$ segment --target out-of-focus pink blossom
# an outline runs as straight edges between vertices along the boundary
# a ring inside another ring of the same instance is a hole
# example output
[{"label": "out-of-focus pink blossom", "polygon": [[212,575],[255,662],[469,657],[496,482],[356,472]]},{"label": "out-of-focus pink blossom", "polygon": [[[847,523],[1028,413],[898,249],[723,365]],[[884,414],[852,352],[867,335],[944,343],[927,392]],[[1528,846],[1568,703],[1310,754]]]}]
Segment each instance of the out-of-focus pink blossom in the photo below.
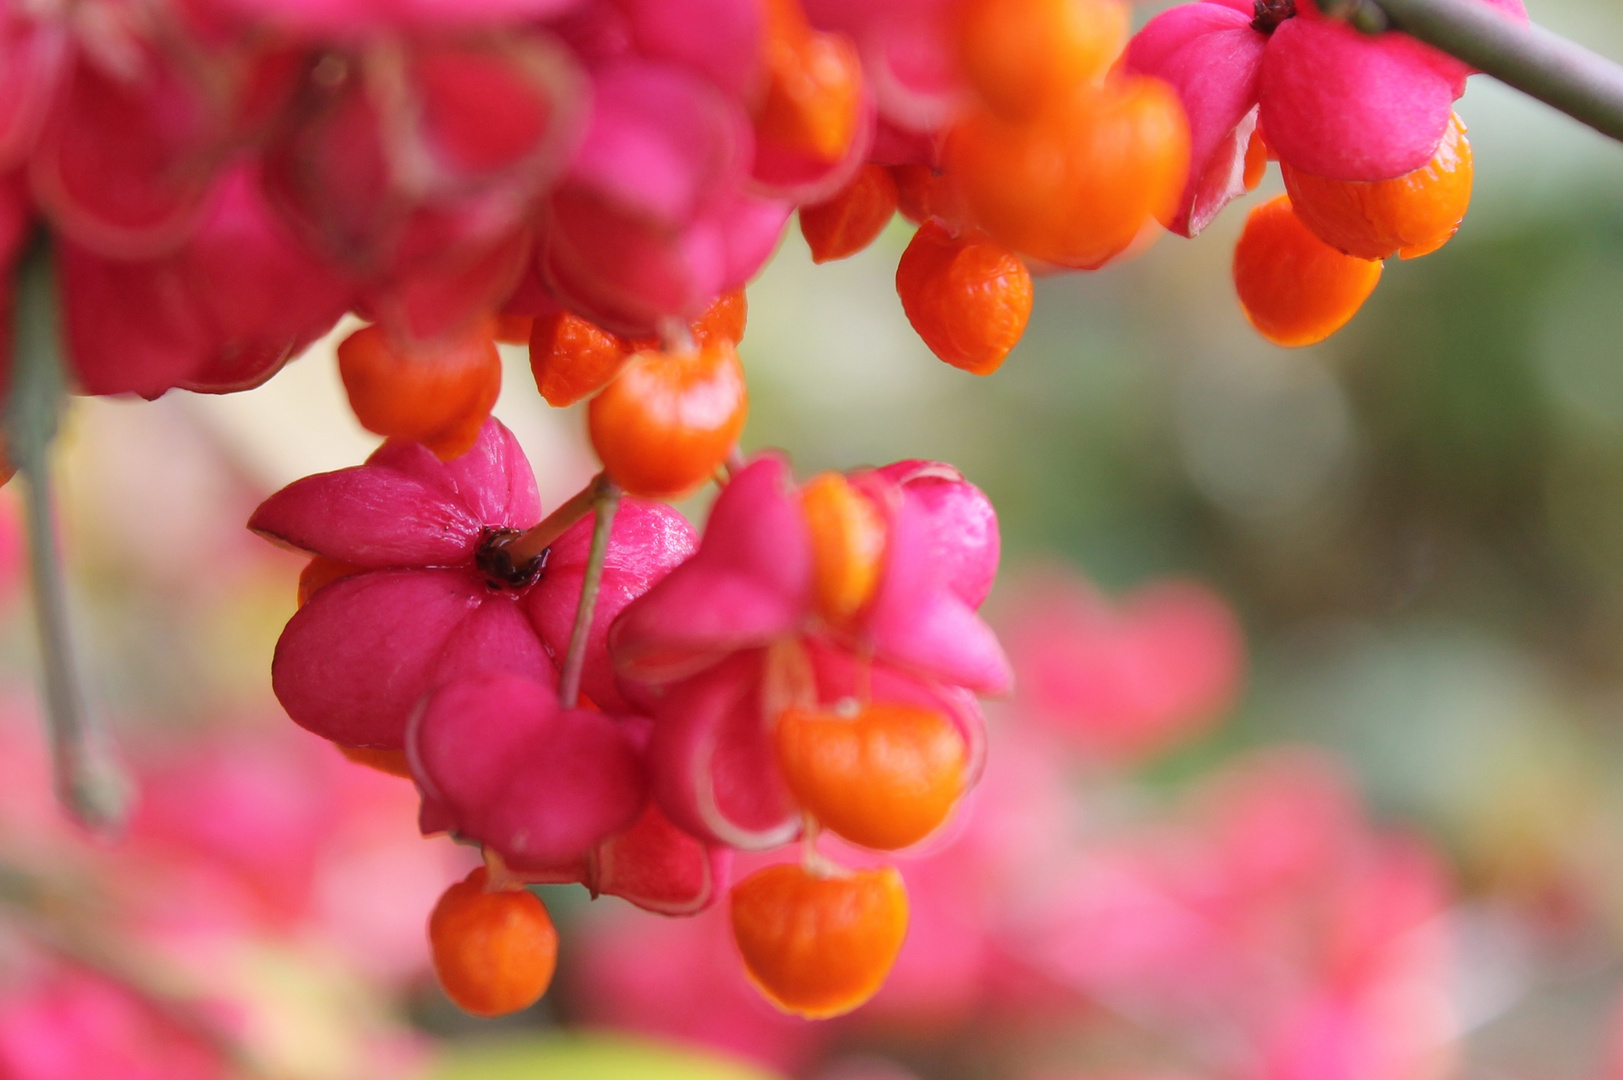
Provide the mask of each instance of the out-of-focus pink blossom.
[{"label": "out-of-focus pink blossom", "polygon": [[203,9],[216,18],[224,17],[277,32],[318,38],[361,39],[368,36],[404,30],[422,32],[462,32],[477,31],[549,18],[578,5],[578,0],[189,0],[192,6]]},{"label": "out-of-focus pink blossom", "polygon": [[149,257],[169,251],[183,241],[208,212],[220,158],[237,137],[231,100],[222,101],[216,88],[205,88],[194,73],[158,51],[118,8],[104,6],[103,39],[80,42],[67,64],[28,160],[31,187],[38,202],[64,234],[102,254],[125,258]]},{"label": "out-of-focus pink blossom", "polygon": [[792,206],[745,190],[754,146],[742,103],[700,74],[671,63],[627,59],[606,65],[593,72],[593,111],[584,141],[567,177],[552,198],[538,249],[545,280],[569,306],[601,325],[634,336],[648,334],[666,316],[696,319],[716,295],[739,287],[762,266],[781,235]]},{"label": "out-of-focus pink blossom", "polygon": [[83,968],[61,965],[39,971],[33,979],[0,988],[0,1072],[10,1080],[226,1080],[233,1072],[220,1050],[123,985]]},{"label": "out-of-focus pink blossom", "polygon": [[575,939],[582,961],[573,977],[588,1022],[712,1047],[788,1072],[800,1069],[829,1043],[830,1026],[786,1015],[766,1003],[743,975],[724,908],[717,908],[691,919],[652,920],[632,912],[607,908],[592,913],[592,918],[579,928]]},{"label": "out-of-focus pink blossom", "polygon": [[0,14],[0,86],[0,171],[9,171],[24,161],[32,147],[43,122],[69,51],[67,28],[61,20],[37,18],[16,6],[8,5]]},{"label": "out-of-focus pink blossom", "polygon": [[[428,691],[452,678],[484,671],[506,671],[551,688],[558,680],[553,660],[567,650],[592,523],[582,520],[555,543],[537,579],[514,584],[495,581],[479,564],[480,551],[502,530],[525,530],[541,518],[533,475],[511,432],[488,419],[474,448],[461,458],[442,463],[418,444],[387,442],[364,465],[303,479],[272,496],[254,514],[249,527],[285,545],[349,565],[358,571],[319,590],[290,621],[278,644],[272,675],[275,692],[296,722],[343,745],[402,749],[409,713]],[[582,684],[587,696],[610,711],[622,708],[602,636],[615,615],[692,550],[692,531],[675,511],[661,504],[628,498],[616,516]]]},{"label": "out-of-focus pink blossom", "polygon": [[407,46],[372,45],[349,54],[328,53],[301,82],[298,95],[278,123],[265,153],[265,183],[272,200],[288,217],[304,242],[345,268],[360,283],[363,308],[400,335],[423,340],[451,339],[500,306],[520,280],[529,251],[533,204],[565,169],[578,141],[585,102],[585,84],[570,54],[548,34],[537,31],[467,41],[430,39]]},{"label": "out-of-focus pink blossom", "polygon": [[[1203,1076],[1237,1080],[1422,1080],[1441,1075],[1451,1050],[1449,895],[1435,856],[1417,841],[1372,827],[1339,767],[1312,751],[1275,751],[1243,759],[1196,788],[1175,807],[1116,823],[1086,821],[1047,732],[1014,724],[998,731],[988,770],[945,837],[900,861],[914,919],[890,982],[873,1001],[836,1025],[839,1041],[930,1038],[931,1031],[1015,1029],[1067,1038],[1118,1013],[1134,1018],[1135,1040]],[[722,948],[725,914],[713,911],[683,925],[587,921],[580,979],[590,1020],[711,1043],[781,1067],[796,1067],[821,1046],[794,1022],[750,1006],[746,983]],[[866,866],[876,857],[835,843],[829,848],[841,862]],[[782,852],[748,859],[749,866],[795,857]],[[1120,1076],[1173,1077],[1153,1069]],[[679,993],[697,977],[703,994]]]},{"label": "out-of-focus pink blossom", "polygon": [[21,511],[13,496],[0,491],[0,618],[11,609],[22,581],[24,570],[25,548]]},{"label": "out-of-focus pink blossom", "polygon": [[174,386],[217,393],[245,389],[265,381],[293,356],[329,330],[350,306],[353,289],[344,279],[293,242],[265,204],[250,171],[243,166],[226,178],[214,207],[191,238],[179,251],[155,260],[122,261],[105,258],[69,241],[61,246],[65,322],[72,363],[81,389],[92,394],[136,393],[154,398]]},{"label": "out-of-focus pink blossom", "polygon": [[1229,606],[1207,589],[1194,583],[1161,581],[1114,603],[1085,584],[1054,577],[1036,581],[1007,621],[1006,636],[1017,673],[1020,705],[1091,756],[1112,762],[1129,762],[1166,749],[1205,731],[1234,702],[1244,666],[1244,641]]},{"label": "out-of-focus pink blossom", "polygon": [[468,857],[445,844],[424,844],[411,822],[417,795],[406,782],[351,764],[317,739],[279,727],[270,732],[226,731],[142,752],[137,760],[144,787],[126,842],[112,857],[122,916],[137,936],[163,941],[173,952],[200,957],[211,955],[214,941],[264,933],[324,936],[354,969],[391,981],[420,973],[428,961],[422,935],[422,915]]},{"label": "out-of-focus pink blossom", "polygon": [[21,889],[0,927],[8,963],[0,988],[0,1075],[37,1080],[237,1077],[236,1055],[244,1052],[275,1071],[305,1057],[282,1042],[313,1021],[286,1011],[284,979],[307,993],[333,993],[330,1030],[304,1033],[385,1070],[405,1069],[414,1040],[376,1011],[375,993],[392,992],[428,970],[422,917],[448,883],[464,874],[471,856],[447,843],[423,843],[410,817],[417,797],[408,784],[347,762],[330,747],[284,723],[187,730],[129,746],[129,759],[143,791],[125,841],[113,847],[89,840],[64,819],[53,797],[39,720],[25,704],[0,707],[0,859]]},{"label": "out-of-focus pink blossom", "polygon": [[883,120],[907,132],[932,132],[944,129],[954,117],[967,92],[957,62],[952,5],[945,0],[901,0],[882,4],[864,3],[860,0],[806,0],[804,7],[809,20],[819,28],[844,33],[856,43]]},{"label": "out-of-focus pink blossom", "polygon": [[1361,1076],[1428,1077],[1447,1053],[1453,1031],[1449,997],[1448,889],[1435,856],[1413,840],[1379,833],[1364,820],[1352,792],[1330,764],[1306,751],[1279,751],[1222,775],[1191,805],[1188,823],[1077,853],[1072,881],[1055,889],[1029,915],[1023,934],[1028,961],[1088,996],[1172,1027],[1220,1033],[1233,1047],[1222,1069],[1232,1075],[1273,1080]]}]

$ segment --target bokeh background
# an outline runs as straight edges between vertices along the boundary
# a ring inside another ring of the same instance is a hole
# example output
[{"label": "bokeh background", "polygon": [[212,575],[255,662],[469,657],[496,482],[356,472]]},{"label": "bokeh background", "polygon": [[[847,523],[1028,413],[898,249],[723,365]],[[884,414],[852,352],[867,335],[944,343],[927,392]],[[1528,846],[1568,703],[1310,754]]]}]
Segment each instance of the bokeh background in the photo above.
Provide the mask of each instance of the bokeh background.
[{"label": "bokeh background", "polygon": [[[1345,331],[1316,348],[1280,351],[1252,334],[1232,297],[1227,266],[1246,203],[1193,243],[1165,237],[1123,266],[1041,282],[1027,338],[996,376],[973,378],[936,362],[908,329],[891,282],[907,233],[900,223],[856,259],[816,268],[795,233],[750,293],[748,447],[785,446],[802,473],[915,457],[947,459],[990,493],[1001,514],[1006,562],[991,608],[1022,677],[1014,699],[995,704],[988,780],[957,823],[908,863],[916,925],[893,989],[848,1021],[817,1026],[779,1018],[749,996],[717,918],[670,923],[576,891],[545,890],[564,937],[560,982],[537,1009],[499,1024],[461,1018],[427,976],[422,924],[437,892],[471,860],[448,842],[416,839],[410,785],[351,765],[286,721],[269,692],[269,659],[300,565],[241,528],[256,500],[299,475],[355,463],[375,444],[347,414],[329,342],[247,395],[76,404],[60,471],[66,540],[94,696],[144,785],[129,839],[117,848],[83,838],[55,817],[41,763],[14,491],[0,492],[0,1076],[10,1080],[189,1078],[805,1077],[820,1080],[1605,1080],[1623,1077],[1623,451],[1623,149],[1481,78],[1459,105],[1476,154],[1476,193],[1461,234],[1433,257],[1389,264],[1376,294]],[[519,434],[551,506],[593,473],[580,409],[548,411],[514,350],[497,413]],[[1623,11],[1614,0],[1537,0],[1534,19],[1623,58]]]}]

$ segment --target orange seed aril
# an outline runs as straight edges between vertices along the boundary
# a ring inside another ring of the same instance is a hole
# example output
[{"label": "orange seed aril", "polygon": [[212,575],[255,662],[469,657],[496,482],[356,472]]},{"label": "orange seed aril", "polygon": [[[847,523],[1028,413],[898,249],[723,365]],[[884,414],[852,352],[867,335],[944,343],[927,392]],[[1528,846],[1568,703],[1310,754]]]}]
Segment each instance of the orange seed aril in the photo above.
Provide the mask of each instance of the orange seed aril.
[{"label": "orange seed aril", "polygon": [[769,1001],[783,1011],[811,1019],[829,1018],[851,1011],[870,999],[884,983],[905,938],[908,918],[906,891],[899,873],[891,867],[827,875],[816,874],[798,865],[775,865],[759,871],[734,886],[730,901],[732,929],[749,979]]}]

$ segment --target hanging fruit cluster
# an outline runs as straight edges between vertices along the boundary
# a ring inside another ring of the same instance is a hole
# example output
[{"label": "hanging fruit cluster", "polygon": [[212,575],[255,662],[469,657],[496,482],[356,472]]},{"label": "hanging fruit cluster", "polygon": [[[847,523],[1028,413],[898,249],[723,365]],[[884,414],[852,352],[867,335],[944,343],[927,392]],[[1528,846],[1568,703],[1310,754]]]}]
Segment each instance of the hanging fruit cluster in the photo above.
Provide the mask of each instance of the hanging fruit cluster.
[{"label": "hanging fruit cluster", "polygon": [[[1279,157],[1289,195],[1255,209],[1236,253],[1235,277],[1247,315],[1272,341],[1305,345],[1340,327],[1374,286],[1384,257],[1433,251],[1457,228],[1470,192],[1470,149],[1451,110],[1469,70],[1397,34],[1366,40],[1304,1],[1193,2],[1161,14],[1128,43],[1128,7],[1119,0],[53,0],[0,6],[0,309],[11,311],[20,262],[54,268],[54,302],[20,311],[15,342],[49,340],[59,321],[67,375],[86,394],[224,393],[255,387],[352,311],[370,323],[338,345],[339,371],[358,421],[387,440],[363,465],[297,481],[260,506],[251,528],[310,557],[271,675],[288,715],[359,762],[411,778],[422,796],[421,829],[480,846],[487,866],[448,892],[429,923],[442,984],[471,1013],[520,1009],[546,990],[557,938],[527,883],[577,882],[669,916],[694,913],[728,891],[728,853],[801,843],[802,856],[732,886],[731,915],[743,963],[766,997],[793,1013],[824,1017],[855,1008],[881,985],[907,927],[907,897],[894,870],[845,870],[817,851],[820,830],[881,852],[910,847],[940,827],[977,776],[983,737],[976,695],[1004,692],[1010,679],[1000,646],[977,614],[998,567],[998,521],[987,499],[948,465],[916,461],[796,480],[780,456],[743,457],[745,285],[770,256],[793,212],[817,262],[862,251],[898,213],[917,226],[895,273],[903,311],[936,356],[976,375],[995,371],[1021,337],[1033,304],[1032,274],[1102,268],[1165,228],[1192,236]],[[557,407],[582,402],[603,473],[546,517],[523,451],[490,413],[502,381],[496,341],[526,344],[539,393]],[[701,538],[665,503],[713,481],[722,487]],[[43,430],[7,402],[7,432],[36,485]],[[0,352],[0,393],[26,380],[34,395],[48,357],[15,355],[9,333]]]}]

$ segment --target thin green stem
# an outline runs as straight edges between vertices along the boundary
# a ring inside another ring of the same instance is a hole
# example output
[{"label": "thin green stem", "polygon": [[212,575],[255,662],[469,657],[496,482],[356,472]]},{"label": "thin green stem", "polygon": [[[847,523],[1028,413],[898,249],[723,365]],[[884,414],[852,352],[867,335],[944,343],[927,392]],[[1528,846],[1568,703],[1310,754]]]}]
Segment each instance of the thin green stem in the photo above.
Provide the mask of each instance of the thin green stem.
[{"label": "thin green stem", "polygon": [[56,435],[66,389],[50,251],[41,235],[31,246],[18,272],[12,387],[4,409],[6,447],[28,490],[25,505],[33,604],[40,652],[43,704],[57,795],[67,809],[87,827],[103,833],[117,831],[123,820],[132,791],[85,701],[83,678],[71,630],[67,589],[59,559],[48,454]]},{"label": "thin green stem", "polygon": [[583,488],[536,525],[501,545],[500,550],[513,566],[521,567],[535,560],[565,532],[593,511],[603,485],[607,482],[606,474],[600,473]]},{"label": "thin green stem", "polygon": [[605,474],[596,482],[594,503],[595,515],[592,538],[582,584],[581,595],[559,684],[559,699],[564,708],[573,708],[578,704],[580,687],[587,646],[601,584],[614,519],[618,508],[621,491]]},{"label": "thin green stem", "polygon": [[1545,28],[1515,20],[1480,0],[1324,0],[1323,7],[1369,34],[1397,29],[1442,51],[1613,138],[1623,141],[1623,67]]}]

